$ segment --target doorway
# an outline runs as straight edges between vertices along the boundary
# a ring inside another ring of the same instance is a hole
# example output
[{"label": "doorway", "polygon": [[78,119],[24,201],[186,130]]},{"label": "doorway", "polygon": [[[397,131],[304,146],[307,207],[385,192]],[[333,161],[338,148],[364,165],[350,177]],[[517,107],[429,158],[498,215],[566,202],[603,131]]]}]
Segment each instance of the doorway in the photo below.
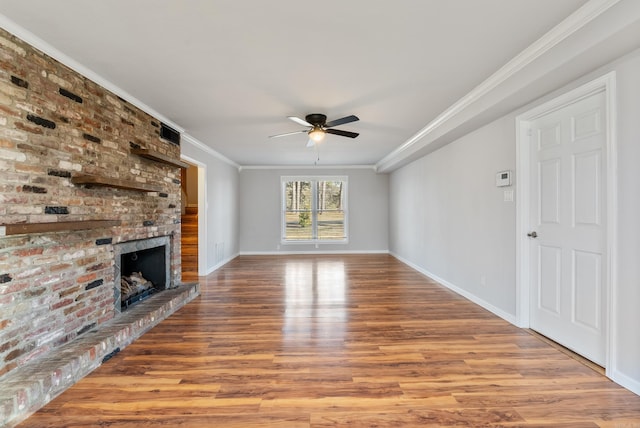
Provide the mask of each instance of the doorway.
[{"label": "doorway", "polygon": [[199,185],[198,170],[197,166],[189,164],[188,168],[182,169],[181,176],[182,199],[181,214],[181,254],[182,276],[182,281],[193,281],[198,279],[199,243],[199,194],[198,189]]},{"label": "doorway", "polygon": [[615,217],[615,153],[612,102],[615,75],[611,73],[553,100],[518,117],[518,219],[518,322],[521,327],[530,328],[606,368],[609,357],[610,305],[613,283],[613,244]]}]

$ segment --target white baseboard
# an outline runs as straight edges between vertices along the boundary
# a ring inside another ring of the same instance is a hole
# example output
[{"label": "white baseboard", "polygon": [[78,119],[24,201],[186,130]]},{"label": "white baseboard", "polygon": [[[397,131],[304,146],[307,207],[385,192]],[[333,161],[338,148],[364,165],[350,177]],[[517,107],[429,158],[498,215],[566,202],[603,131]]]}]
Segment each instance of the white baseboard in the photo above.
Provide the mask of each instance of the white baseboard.
[{"label": "white baseboard", "polygon": [[[398,260],[420,273],[435,281],[454,292],[510,323],[517,326],[516,317],[493,305],[485,301],[477,296],[422,268],[394,253],[387,250],[381,250],[379,251],[291,251],[239,252],[217,264],[207,271],[207,275],[219,269],[237,257],[243,255],[312,255],[335,254],[389,254]],[[640,395],[640,382],[624,374],[617,370],[613,370],[606,375],[612,380],[635,394]]]},{"label": "white baseboard", "polygon": [[248,255],[252,256],[259,255],[312,255],[335,254],[389,254],[388,250],[370,251],[283,251],[277,250],[279,251],[255,252],[239,252],[220,262],[214,266],[207,269],[205,276],[219,269],[237,257],[243,255]]},{"label": "white baseboard", "polygon": [[225,265],[240,255],[240,253],[237,253],[222,261],[210,268],[206,271],[206,275],[208,275],[224,266]]},{"label": "white baseboard", "polygon": [[517,320],[515,315],[510,314],[473,294],[420,267],[392,252],[388,253],[410,267],[458,294],[492,313],[510,323],[517,326]]},{"label": "white baseboard", "polygon": [[252,256],[259,255],[328,255],[351,254],[389,254],[389,250],[358,251],[358,250],[351,251],[339,250],[325,251],[327,250],[311,251],[301,251],[279,250],[275,250],[273,251],[241,251],[238,255],[248,255]]},{"label": "white baseboard", "polygon": [[612,380],[623,387],[636,394],[636,395],[640,395],[640,381],[639,381],[624,374],[619,371],[614,369],[611,374],[607,372],[607,376]]},{"label": "white baseboard", "polygon": [[[391,251],[390,255],[419,272],[474,303],[493,313],[493,314],[518,327],[517,319],[515,315],[510,314],[457,286],[406,260]],[[623,387],[640,396],[640,381],[630,377],[615,369],[610,371],[608,369],[606,374],[610,379]]]}]

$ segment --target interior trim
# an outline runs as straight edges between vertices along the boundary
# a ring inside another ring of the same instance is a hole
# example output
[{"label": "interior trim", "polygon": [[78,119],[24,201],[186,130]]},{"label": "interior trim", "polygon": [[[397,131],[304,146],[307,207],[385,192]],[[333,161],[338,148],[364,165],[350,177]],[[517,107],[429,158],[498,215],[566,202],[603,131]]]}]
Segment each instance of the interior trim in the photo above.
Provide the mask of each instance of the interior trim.
[{"label": "interior trim", "polygon": [[363,169],[376,170],[376,165],[297,165],[299,166],[291,165],[244,165],[239,168],[240,171],[245,170],[302,170],[306,171],[313,170],[332,170],[355,169]]},{"label": "interior trim", "polygon": [[239,170],[242,169],[240,165],[213,149],[187,133],[182,133],[182,139],[183,143],[188,143],[199,149],[204,151],[209,154],[230,165]]},{"label": "interior trim", "polygon": [[516,117],[516,155],[518,179],[516,191],[519,196],[516,202],[516,325],[522,328],[529,328],[530,310],[530,271],[529,262],[530,258],[529,241],[525,236],[530,224],[529,212],[530,190],[530,156],[527,147],[529,123],[536,118],[565,106],[570,103],[600,91],[604,91],[606,99],[606,135],[607,167],[606,240],[607,259],[606,290],[606,300],[607,312],[605,322],[607,333],[605,364],[607,376],[622,385],[633,391],[632,387],[619,381],[615,374],[618,373],[616,366],[616,354],[619,347],[616,332],[618,328],[616,321],[617,283],[617,181],[616,88],[616,72],[612,71],[529,110]]},{"label": "interior trim", "polygon": [[459,287],[452,283],[409,261],[392,252],[389,254],[401,262],[452,291],[510,323],[516,326],[516,317],[502,309]]},{"label": "interior trim", "polygon": [[416,150],[429,145],[432,141],[421,141],[427,136],[434,133],[447,122],[478,101],[519,72],[532,62],[551,50],[564,40],[581,29],[621,0],[591,0],[584,5],[513,58],[502,67],[444,111],[412,137],[381,160],[376,165],[377,170],[381,172],[389,172],[397,165],[412,154]]},{"label": "interior trim", "polygon": [[20,26],[0,13],[0,27],[56,60],[118,96],[152,116],[156,119],[165,123],[181,133],[184,132],[184,128],[180,126],[130,94],[92,70],[67,55],[39,37]]}]

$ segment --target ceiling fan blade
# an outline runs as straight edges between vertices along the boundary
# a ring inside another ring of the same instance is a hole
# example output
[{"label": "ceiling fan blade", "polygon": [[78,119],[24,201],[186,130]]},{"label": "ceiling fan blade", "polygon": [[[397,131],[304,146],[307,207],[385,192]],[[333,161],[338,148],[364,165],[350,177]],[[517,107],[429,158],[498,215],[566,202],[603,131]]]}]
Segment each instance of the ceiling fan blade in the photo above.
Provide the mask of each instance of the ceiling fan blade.
[{"label": "ceiling fan blade", "polygon": [[269,138],[274,138],[286,136],[303,133],[308,133],[308,130],[300,130],[302,131],[297,131],[280,134],[274,135],[269,136]]},{"label": "ceiling fan blade", "polygon": [[288,120],[289,119],[301,125],[306,126],[313,127],[313,125],[305,120],[294,116],[288,116]]},{"label": "ceiling fan blade", "polygon": [[331,134],[342,136],[344,137],[355,138],[360,134],[352,132],[334,129],[326,129],[325,132]]},{"label": "ceiling fan blade", "polygon": [[358,117],[354,115],[350,115],[342,118],[331,121],[326,123],[324,127],[329,128],[340,125],[357,121],[360,119]]},{"label": "ceiling fan blade", "polygon": [[315,142],[311,139],[309,139],[306,145],[307,149],[308,148],[315,146]]}]

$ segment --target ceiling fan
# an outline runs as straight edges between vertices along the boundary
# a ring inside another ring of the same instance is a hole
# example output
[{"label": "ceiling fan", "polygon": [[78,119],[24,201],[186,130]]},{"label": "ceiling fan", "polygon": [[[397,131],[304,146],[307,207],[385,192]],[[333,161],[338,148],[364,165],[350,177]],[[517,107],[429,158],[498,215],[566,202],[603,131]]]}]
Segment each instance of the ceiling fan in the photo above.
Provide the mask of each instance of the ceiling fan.
[{"label": "ceiling fan", "polygon": [[332,129],[336,126],[357,121],[360,119],[354,115],[348,116],[327,122],[327,115],[316,113],[306,115],[304,120],[294,116],[288,116],[289,119],[301,125],[308,127],[308,129],[269,136],[269,138],[281,137],[291,135],[303,133],[307,133],[310,137],[306,147],[311,147],[323,140],[326,134],[332,134],[345,137],[355,138],[360,134],[356,133],[337,129]]}]

